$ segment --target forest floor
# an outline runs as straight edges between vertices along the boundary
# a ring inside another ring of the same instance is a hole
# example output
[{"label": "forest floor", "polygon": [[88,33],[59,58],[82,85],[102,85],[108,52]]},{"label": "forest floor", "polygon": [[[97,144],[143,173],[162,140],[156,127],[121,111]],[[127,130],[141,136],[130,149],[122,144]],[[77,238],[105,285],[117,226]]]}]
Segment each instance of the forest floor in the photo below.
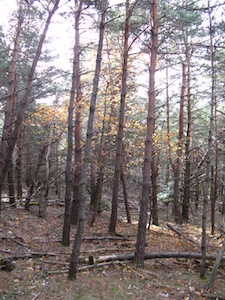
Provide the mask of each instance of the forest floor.
[{"label": "forest floor", "polygon": [[[0,299],[21,299],[25,300],[46,299],[63,299],[67,300],[78,299],[88,300],[95,299],[151,299],[155,300],[162,299],[225,299],[225,265],[223,261],[211,293],[203,292],[211,273],[212,263],[208,261],[207,268],[207,275],[205,280],[200,279],[199,274],[200,260],[188,259],[157,259],[145,260],[145,268],[136,268],[133,262],[123,261],[91,269],[85,269],[77,274],[77,279],[74,283],[67,279],[68,265],[72,247],[72,240],[69,248],[61,246],[60,241],[62,232],[64,207],[53,205],[47,207],[47,215],[45,219],[38,218],[37,206],[31,206],[31,212],[25,211],[23,207],[3,209],[0,221],[0,259],[8,258],[10,263],[12,258],[14,268],[10,271],[0,270]],[[127,223],[123,212],[119,214],[117,229],[118,236],[109,236],[108,231],[110,211],[106,210],[98,216],[93,227],[86,225],[85,230],[85,238],[83,242],[81,252],[80,267],[89,265],[89,255],[93,256],[98,261],[99,256],[116,255],[127,253],[134,253],[137,228],[137,222],[134,215],[132,224]],[[192,225],[186,224],[178,227],[174,224],[168,223],[183,234],[178,234],[168,226],[165,219],[158,227],[152,225],[146,236],[146,252],[200,252],[201,228],[199,224]],[[207,253],[214,254],[220,249],[222,241],[222,235],[218,233],[212,237],[208,231],[207,242],[210,246]],[[71,234],[73,240],[76,228],[72,227]]]}]

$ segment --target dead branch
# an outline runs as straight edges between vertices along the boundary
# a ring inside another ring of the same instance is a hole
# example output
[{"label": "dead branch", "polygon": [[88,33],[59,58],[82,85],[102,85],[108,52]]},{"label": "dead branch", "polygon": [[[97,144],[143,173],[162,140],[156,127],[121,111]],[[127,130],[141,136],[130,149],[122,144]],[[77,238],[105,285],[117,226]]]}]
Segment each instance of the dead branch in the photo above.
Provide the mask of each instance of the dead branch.
[{"label": "dead branch", "polygon": [[36,300],[39,296],[41,293],[40,291],[32,300]]},{"label": "dead branch", "polygon": [[135,274],[141,277],[142,278],[149,280],[150,280],[150,277],[143,274],[135,270],[126,264],[127,263],[121,262],[121,266],[122,265],[129,269],[130,270]]},{"label": "dead branch", "polygon": [[[95,236],[93,237],[83,237],[83,241],[96,241],[103,240],[101,241],[108,240],[119,240],[128,241],[132,241],[132,238],[127,237],[115,236]],[[44,240],[36,240],[35,243],[43,243],[60,242],[61,244],[61,240],[49,240],[51,241],[47,240],[43,241]],[[75,239],[71,239],[70,242],[73,242],[74,240]]]},{"label": "dead branch", "polygon": [[[151,259],[155,259],[159,258],[161,259],[168,258],[172,258],[201,259],[202,255],[201,253],[187,252],[153,252],[149,253],[146,253],[144,259],[146,260]],[[115,255],[101,256],[96,259],[96,264],[93,264],[93,266],[88,268],[93,268],[108,265],[104,263],[107,263],[112,264],[116,261],[120,262],[121,261],[130,261],[134,260],[136,254],[132,254],[126,253],[127,254]],[[0,266],[6,260],[14,260],[30,258],[35,258],[45,256],[55,256],[59,255],[55,253],[43,252],[30,252],[32,253],[21,254],[17,254],[3,258],[0,261]],[[206,259],[211,260],[215,260],[217,257],[217,255],[208,255],[207,254]],[[223,256],[221,260],[225,260],[225,256]],[[88,269],[87,266],[80,268]]]},{"label": "dead branch", "polygon": [[0,258],[0,266],[2,262],[7,259],[10,260],[16,260],[30,258],[36,258],[44,256],[56,256],[59,254],[44,252],[32,252],[30,253],[16,254],[2,258],[1,260]]},{"label": "dead branch", "polygon": [[[167,226],[173,231],[183,238],[194,244],[199,246],[200,248],[200,243],[197,241],[196,241],[190,237],[187,236],[183,233],[177,229],[173,227],[170,223],[167,223]],[[211,248],[214,248],[214,246],[208,244],[207,246]]]},{"label": "dead branch", "polygon": [[205,297],[209,299],[214,299],[212,300],[216,299],[221,300],[225,300],[225,296],[212,294],[210,293],[204,293],[200,294],[204,297]]},{"label": "dead branch", "polygon": [[112,248],[102,248],[90,250],[81,250],[81,253],[90,253],[90,254],[102,252],[118,252],[122,251],[120,252],[125,251],[133,251],[133,248],[128,248],[124,249],[120,248],[115,248],[116,247]]},{"label": "dead branch", "polygon": [[0,236],[0,239],[10,240],[22,246],[27,247],[29,246],[25,243],[25,242],[23,238],[19,236],[12,237],[6,236]]},{"label": "dead branch", "polygon": [[[151,259],[157,259],[172,258],[197,259],[201,259],[202,255],[201,253],[189,252],[152,252],[148,253],[145,253],[144,259],[146,260]],[[130,261],[135,259],[135,254],[131,254],[125,253],[127,254],[115,255],[101,256],[96,259],[97,262],[101,262],[105,261],[106,262],[115,260],[122,261],[126,261],[126,260]],[[209,255],[209,253],[206,257],[206,259],[211,260],[215,260],[217,257],[217,255]],[[222,259],[225,260],[225,256],[224,255]]]},{"label": "dead branch", "polygon": [[199,243],[193,239],[183,234],[182,232],[175,228],[169,223],[165,224],[173,231],[180,236],[185,239],[192,243],[194,243],[194,244],[199,246]]},{"label": "dead branch", "polygon": [[98,237],[94,236],[96,237],[83,237],[83,241],[102,240],[121,240],[128,241],[132,241],[132,239],[128,237],[116,236],[104,236]]}]

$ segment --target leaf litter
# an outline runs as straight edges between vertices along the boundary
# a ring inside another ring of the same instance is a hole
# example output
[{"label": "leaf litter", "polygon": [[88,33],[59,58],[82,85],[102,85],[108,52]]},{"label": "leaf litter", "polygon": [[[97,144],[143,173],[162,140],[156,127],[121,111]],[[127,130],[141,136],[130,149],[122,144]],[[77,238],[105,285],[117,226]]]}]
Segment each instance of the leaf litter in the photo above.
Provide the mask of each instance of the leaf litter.
[{"label": "leaf litter", "polygon": [[[85,238],[82,244],[81,254],[79,267],[84,269],[77,275],[76,282],[67,281],[67,274],[72,244],[76,229],[75,227],[71,227],[71,247],[64,247],[60,244],[63,222],[63,218],[59,217],[63,214],[63,207],[49,206],[46,219],[37,218],[37,208],[32,207],[30,213],[19,207],[5,210],[2,214],[0,230],[0,259],[11,256],[18,257],[25,255],[23,259],[15,259],[15,268],[8,272],[0,270],[0,291],[1,299],[73,299],[172,299],[213,299],[203,294],[206,281],[199,279],[199,267],[200,261],[191,259],[163,259],[145,260],[145,269],[139,269],[131,262],[115,262],[95,268],[85,269],[89,262],[90,254],[93,258],[95,264],[99,256],[115,255],[125,253],[134,253],[137,228],[137,222],[128,225],[123,217],[118,219],[117,228],[118,237],[110,238],[108,231],[109,211],[105,211],[97,217],[94,227],[85,226]],[[151,225],[151,229],[146,234],[146,252],[164,252],[168,251],[193,252],[199,252],[199,246],[187,239],[183,238],[170,229],[163,222],[159,227]],[[224,263],[215,282],[214,290],[217,295],[225,295]],[[178,228],[184,232],[195,241],[200,242],[200,230],[193,226],[186,224]],[[219,250],[220,240],[211,238],[209,251],[213,254]],[[208,263],[208,275],[209,277],[212,265]],[[21,243],[16,242],[20,236]]]}]

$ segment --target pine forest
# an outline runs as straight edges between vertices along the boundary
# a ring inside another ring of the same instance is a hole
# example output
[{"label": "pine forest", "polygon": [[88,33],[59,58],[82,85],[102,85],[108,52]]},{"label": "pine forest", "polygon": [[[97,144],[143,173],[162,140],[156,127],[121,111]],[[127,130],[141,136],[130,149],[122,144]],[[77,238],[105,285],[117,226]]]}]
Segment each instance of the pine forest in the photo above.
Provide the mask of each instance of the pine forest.
[{"label": "pine forest", "polygon": [[0,296],[1,300],[18,299],[67,299],[133,299],[174,300],[225,299],[225,0],[1,0],[0,25]]}]

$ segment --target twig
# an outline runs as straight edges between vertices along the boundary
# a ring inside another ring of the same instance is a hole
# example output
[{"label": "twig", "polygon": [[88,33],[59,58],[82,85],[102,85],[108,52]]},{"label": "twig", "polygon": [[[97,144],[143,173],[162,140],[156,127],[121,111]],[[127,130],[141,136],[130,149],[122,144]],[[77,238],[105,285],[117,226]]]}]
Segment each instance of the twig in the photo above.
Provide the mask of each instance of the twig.
[{"label": "twig", "polygon": [[134,273],[141,277],[146,279],[149,280],[151,279],[145,275],[143,275],[143,274],[138,272],[125,263],[124,262],[120,262],[121,264],[121,265],[125,266]]},{"label": "twig", "polygon": [[41,293],[40,291],[33,299],[32,297],[32,300],[36,300],[38,298]]},{"label": "twig", "polygon": [[48,260],[40,259],[41,262],[49,264],[60,265],[68,266],[69,264],[69,262],[65,262],[53,261]]},{"label": "twig", "polygon": [[204,297],[212,299],[225,300],[225,296],[212,294],[210,293],[202,293],[201,295]]}]

